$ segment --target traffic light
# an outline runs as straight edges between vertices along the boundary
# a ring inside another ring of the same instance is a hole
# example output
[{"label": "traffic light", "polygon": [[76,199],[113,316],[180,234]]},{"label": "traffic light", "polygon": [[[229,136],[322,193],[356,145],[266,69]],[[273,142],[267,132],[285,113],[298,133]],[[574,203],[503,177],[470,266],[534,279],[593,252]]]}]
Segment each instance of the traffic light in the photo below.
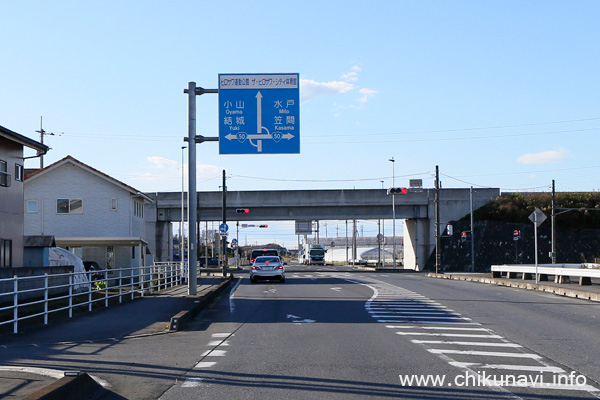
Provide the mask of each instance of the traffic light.
[{"label": "traffic light", "polygon": [[246,214],[250,212],[250,210],[249,209],[239,208],[240,209],[236,209],[236,213],[241,214]]},{"label": "traffic light", "polygon": [[268,225],[259,225],[259,228],[268,228]]},{"label": "traffic light", "polygon": [[398,187],[396,188],[389,188],[387,191],[387,195],[393,195],[406,194],[408,191],[408,189],[404,187]]}]

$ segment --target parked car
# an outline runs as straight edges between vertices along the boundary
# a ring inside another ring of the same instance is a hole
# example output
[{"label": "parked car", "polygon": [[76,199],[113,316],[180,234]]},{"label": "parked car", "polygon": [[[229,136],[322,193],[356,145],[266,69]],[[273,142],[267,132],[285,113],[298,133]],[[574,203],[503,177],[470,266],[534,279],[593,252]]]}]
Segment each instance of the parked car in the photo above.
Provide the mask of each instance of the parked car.
[{"label": "parked car", "polygon": [[250,280],[253,284],[259,279],[278,279],[281,283],[285,282],[285,267],[281,260],[278,256],[259,256],[254,261],[250,268]]}]

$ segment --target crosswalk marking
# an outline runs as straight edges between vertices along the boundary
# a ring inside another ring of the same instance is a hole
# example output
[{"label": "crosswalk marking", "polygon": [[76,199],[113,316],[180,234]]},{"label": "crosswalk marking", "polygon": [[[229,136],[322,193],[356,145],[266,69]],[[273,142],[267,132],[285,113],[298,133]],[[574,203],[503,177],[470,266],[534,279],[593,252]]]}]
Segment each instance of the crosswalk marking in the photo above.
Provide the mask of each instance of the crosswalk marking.
[{"label": "crosswalk marking", "polygon": [[465,350],[441,349],[426,349],[430,352],[434,354],[446,354],[469,355],[478,356],[501,357],[522,358],[535,359],[539,359],[543,358],[540,355],[532,353],[518,353],[496,352],[481,351]]},{"label": "crosswalk marking", "polygon": [[522,346],[518,344],[512,343],[485,342],[474,342],[452,341],[425,340],[411,340],[412,343],[421,344],[439,344],[448,345],[471,346],[494,347],[521,348]]}]

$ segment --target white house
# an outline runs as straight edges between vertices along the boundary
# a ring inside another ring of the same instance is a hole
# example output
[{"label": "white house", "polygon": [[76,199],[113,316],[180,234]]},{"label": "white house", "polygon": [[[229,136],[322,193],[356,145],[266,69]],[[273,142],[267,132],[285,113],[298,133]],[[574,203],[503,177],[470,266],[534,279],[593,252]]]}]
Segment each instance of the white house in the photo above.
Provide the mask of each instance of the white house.
[{"label": "white house", "polygon": [[69,156],[39,170],[27,171],[24,187],[25,207],[25,235],[53,235],[57,246],[67,248],[79,256],[85,261],[96,261],[101,268],[134,268],[152,264],[151,257],[147,257],[148,239],[155,232],[146,232],[146,225],[144,219],[144,204],[152,201],[149,197],[132,187],[109,176]]}]

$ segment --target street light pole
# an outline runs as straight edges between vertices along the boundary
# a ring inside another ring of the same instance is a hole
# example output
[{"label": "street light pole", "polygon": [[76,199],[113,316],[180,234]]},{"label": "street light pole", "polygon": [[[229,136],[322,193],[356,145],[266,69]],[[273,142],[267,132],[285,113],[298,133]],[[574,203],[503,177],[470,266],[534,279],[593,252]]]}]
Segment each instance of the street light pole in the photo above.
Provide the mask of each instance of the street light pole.
[{"label": "street light pole", "polygon": [[182,169],[181,176],[182,182],[181,197],[181,219],[179,235],[180,247],[181,270],[184,277],[184,281],[187,281],[187,275],[185,272],[184,242],[183,235],[184,230],[183,227],[185,218],[184,217],[184,155],[186,146],[182,146],[181,165],[181,171]]},{"label": "street light pole", "polygon": [[[395,271],[397,266],[396,257],[396,226],[395,221],[395,195],[396,194],[392,193],[392,208],[393,230],[393,268]],[[392,180],[393,178],[392,186],[394,189],[395,185],[395,160],[393,157],[388,161],[392,162],[393,172],[393,173]]]}]

